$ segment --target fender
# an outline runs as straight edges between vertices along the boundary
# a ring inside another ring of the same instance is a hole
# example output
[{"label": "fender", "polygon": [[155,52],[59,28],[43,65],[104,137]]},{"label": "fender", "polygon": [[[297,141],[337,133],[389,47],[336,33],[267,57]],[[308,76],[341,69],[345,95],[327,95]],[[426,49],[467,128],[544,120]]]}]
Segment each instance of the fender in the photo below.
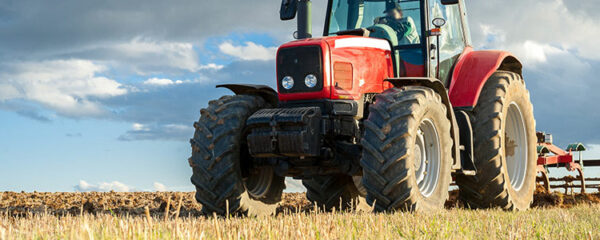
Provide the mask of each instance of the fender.
[{"label": "fender", "polygon": [[455,67],[449,89],[449,95],[450,101],[454,107],[467,109],[471,109],[475,107],[482,89],[487,80],[495,71],[500,70],[510,71],[518,74],[522,76],[522,65],[520,61],[509,52],[488,50],[484,51],[473,51],[472,47],[467,47],[464,51]]},{"label": "fender", "polygon": [[[390,83],[395,87],[400,88],[406,86],[421,86],[433,89],[437,93],[441,96],[442,103],[446,106],[447,112],[447,117],[451,122],[451,133],[454,143],[460,143],[460,135],[459,128],[455,114],[451,103],[449,99],[448,94],[444,85],[440,80],[432,78],[416,77],[406,77],[402,78],[391,78],[384,80]],[[460,144],[453,144],[453,149],[452,154],[454,161],[452,168],[454,170],[462,170],[461,157],[461,151]]]},{"label": "fender", "polygon": [[230,90],[237,95],[257,95],[261,97],[274,106],[277,106],[278,102],[278,97],[277,92],[270,87],[265,85],[241,84],[225,84],[221,85],[217,85],[216,88],[226,88]]}]

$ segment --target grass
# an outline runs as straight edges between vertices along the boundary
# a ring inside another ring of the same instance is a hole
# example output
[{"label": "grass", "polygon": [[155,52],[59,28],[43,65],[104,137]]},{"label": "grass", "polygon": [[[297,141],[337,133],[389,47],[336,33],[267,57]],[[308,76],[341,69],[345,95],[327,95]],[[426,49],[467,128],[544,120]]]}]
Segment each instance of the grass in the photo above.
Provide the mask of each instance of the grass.
[{"label": "grass", "polygon": [[477,211],[461,209],[455,209],[426,214],[397,213],[391,214],[349,213],[301,213],[283,214],[273,217],[243,218],[216,218],[194,217],[173,218],[166,220],[162,217],[148,218],[142,216],[128,217],[119,217],[110,214],[56,217],[44,214],[26,217],[9,217],[5,214],[0,219],[0,239],[166,239],[530,239],[600,239],[600,205],[580,205],[569,209],[555,208],[537,209],[521,212],[506,212],[498,210],[487,210]]}]

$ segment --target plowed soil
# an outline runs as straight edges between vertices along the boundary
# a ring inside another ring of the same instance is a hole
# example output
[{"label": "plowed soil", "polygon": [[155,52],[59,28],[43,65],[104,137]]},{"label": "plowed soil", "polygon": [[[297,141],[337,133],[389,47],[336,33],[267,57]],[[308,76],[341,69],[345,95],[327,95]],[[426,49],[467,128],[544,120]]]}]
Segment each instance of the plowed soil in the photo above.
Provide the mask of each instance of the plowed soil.
[{"label": "plowed soil", "polygon": [[[195,200],[193,192],[150,192],[128,193],[109,192],[105,193],[28,193],[0,192],[0,212],[13,216],[25,216],[44,213],[56,215],[78,215],[84,213],[96,214],[129,215],[144,215],[146,206],[152,216],[163,216],[169,206],[169,213],[174,216],[178,211],[180,216],[199,216],[201,207]],[[538,191],[535,195],[532,207],[537,208],[548,208],[552,207],[567,208],[582,204],[595,204],[600,203],[600,193],[565,195],[557,192],[553,193],[545,193]],[[279,212],[288,212],[309,211],[314,208],[306,199],[304,193],[286,193],[283,197]],[[458,199],[458,191],[452,191],[446,204],[447,208],[462,207]]]}]

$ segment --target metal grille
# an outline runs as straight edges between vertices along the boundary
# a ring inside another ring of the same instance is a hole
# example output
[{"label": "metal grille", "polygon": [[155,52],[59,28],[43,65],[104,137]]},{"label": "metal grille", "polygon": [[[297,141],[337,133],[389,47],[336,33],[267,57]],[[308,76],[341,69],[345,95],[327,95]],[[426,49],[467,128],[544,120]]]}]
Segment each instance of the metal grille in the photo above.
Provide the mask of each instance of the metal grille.
[{"label": "metal grille", "polygon": [[[277,62],[278,70],[277,74],[278,78],[278,85],[280,93],[288,93],[311,92],[321,91],[323,87],[323,79],[322,52],[320,46],[301,46],[299,47],[294,47],[281,49],[277,57]],[[304,82],[305,77],[309,74],[314,74],[317,78],[317,85],[312,88],[307,87]],[[286,76],[291,76],[294,80],[294,86],[288,90],[282,87],[281,80]]]}]

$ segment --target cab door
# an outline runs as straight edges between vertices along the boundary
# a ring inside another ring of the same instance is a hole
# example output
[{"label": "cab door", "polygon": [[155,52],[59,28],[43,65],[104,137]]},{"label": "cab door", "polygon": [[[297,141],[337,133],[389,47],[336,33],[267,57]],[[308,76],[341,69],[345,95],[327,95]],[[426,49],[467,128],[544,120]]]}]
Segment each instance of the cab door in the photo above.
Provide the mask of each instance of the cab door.
[{"label": "cab door", "polygon": [[[460,4],[443,5],[440,0],[429,0],[428,5],[428,30],[436,28],[432,23],[434,18],[442,18],[446,20],[446,24],[441,29],[441,34],[439,37],[439,47],[436,35],[428,37],[430,49],[429,55],[430,57],[428,72],[429,77],[437,78],[443,82],[445,86],[448,86],[453,68],[461,54],[467,45],[462,18],[463,14],[460,8]],[[437,52],[439,48],[439,62]]]}]

